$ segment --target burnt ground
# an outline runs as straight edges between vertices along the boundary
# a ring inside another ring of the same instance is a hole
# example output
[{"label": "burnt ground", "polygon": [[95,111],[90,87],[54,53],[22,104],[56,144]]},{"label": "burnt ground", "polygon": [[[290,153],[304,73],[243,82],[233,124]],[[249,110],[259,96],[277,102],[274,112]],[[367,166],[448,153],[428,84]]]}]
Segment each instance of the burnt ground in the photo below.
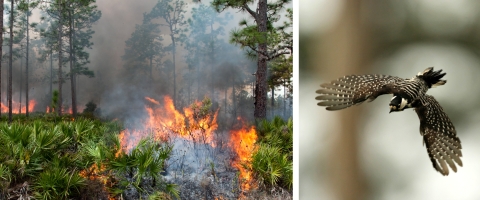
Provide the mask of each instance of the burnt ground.
[{"label": "burnt ground", "polygon": [[[292,199],[292,194],[281,188],[274,188],[258,187],[258,189],[253,189],[249,191],[241,191],[241,184],[238,169],[232,167],[232,163],[236,156],[227,145],[218,145],[214,148],[208,144],[193,144],[190,140],[176,139],[174,142],[174,148],[171,159],[170,157],[165,177],[165,182],[178,184],[181,199],[247,199]],[[227,144],[224,142],[220,141],[216,144]]]}]

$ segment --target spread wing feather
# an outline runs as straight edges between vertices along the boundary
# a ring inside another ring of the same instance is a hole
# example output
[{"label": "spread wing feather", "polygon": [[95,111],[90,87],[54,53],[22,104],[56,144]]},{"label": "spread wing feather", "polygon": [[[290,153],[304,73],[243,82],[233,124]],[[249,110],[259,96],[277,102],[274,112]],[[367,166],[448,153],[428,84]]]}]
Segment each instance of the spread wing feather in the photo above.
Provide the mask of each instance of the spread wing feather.
[{"label": "spread wing feather", "polygon": [[455,173],[457,170],[456,163],[459,167],[463,165],[461,160],[462,154],[461,149],[462,149],[460,140],[456,135],[456,131],[454,126],[437,101],[431,95],[426,95],[419,99],[415,109],[415,110],[420,120],[420,132],[423,137],[424,144],[426,145],[427,151],[434,168],[443,175],[448,175],[449,171],[447,164]]},{"label": "spread wing feather", "polygon": [[376,75],[355,75],[345,76],[336,80],[321,85],[322,88],[316,91],[320,96],[316,96],[316,100],[321,100],[317,105],[322,106],[326,106],[326,110],[338,110],[346,108],[356,104],[360,104],[369,98],[370,102],[380,95],[392,93],[397,89],[396,84],[399,83],[405,82],[405,80],[398,77],[386,75]]}]

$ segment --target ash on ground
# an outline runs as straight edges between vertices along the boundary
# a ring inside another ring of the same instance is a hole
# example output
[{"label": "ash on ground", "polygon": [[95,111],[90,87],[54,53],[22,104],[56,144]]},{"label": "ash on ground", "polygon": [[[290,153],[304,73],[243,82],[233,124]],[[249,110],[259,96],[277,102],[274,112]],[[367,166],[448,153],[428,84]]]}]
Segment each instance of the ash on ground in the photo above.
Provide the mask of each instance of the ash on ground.
[{"label": "ash on ground", "polygon": [[281,188],[272,188],[267,190],[264,186],[259,189],[253,189],[250,191],[242,191],[240,186],[241,181],[239,175],[238,169],[232,167],[232,162],[238,156],[229,148],[227,139],[217,137],[215,145],[195,143],[191,140],[180,138],[175,138],[171,141],[174,146],[170,159],[168,159],[165,173],[163,174],[164,180],[168,183],[173,183],[177,185],[180,192],[181,199],[276,199],[292,199],[292,194]]},{"label": "ash on ground", "polygon": [[180,191],[181,199],[237,199],[239,192],[239,179],[237,170],[230,166],[235,155],[229,148],[226,141],[219,139],[214,147],[210,144],[200,143],[178,137],[172,139],[173,149],[170,157],[167,161],[164,179],[169,183],[177,184]]}]

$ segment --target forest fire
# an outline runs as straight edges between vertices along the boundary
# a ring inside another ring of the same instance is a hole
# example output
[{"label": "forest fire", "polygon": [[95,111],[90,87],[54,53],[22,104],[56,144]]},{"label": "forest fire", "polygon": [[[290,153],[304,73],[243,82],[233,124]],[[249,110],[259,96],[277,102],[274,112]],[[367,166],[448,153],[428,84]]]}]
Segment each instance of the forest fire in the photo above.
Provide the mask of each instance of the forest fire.
[{"label": "forest fire", "polygon": [[[93,181],[95,180],[99,182],[103,185],[103,188],[101,188],[105,191],[107,191],[107,186],[111,188],[112,184],[109,178],[110,177],[109,175],[105,175],[103,174],[106,169],[105,165],[100,165],[100,167],[96,164],[92,164],[90,168],[80,171],[79,174],[80,176],[90,180]],[[109,195],[108,198],[110,200],[114,200],[115,198]]]},{"label": "forest fire", "polygon": [[[68,111],[65,107],[62,109],[62,113],[67,114],[73,114],[73,112],[72,107],[68,108]],[[47,106],[45,110],[46,110],[45,113],[51,113],[55,112],[55,110],[49,106]],[[77,112],[82,112],[83,110],[84,109],[80,106],[77,107]]]},{"label": "forest fire", "polygon": [[90,168],[80,171],[79,174],[81,176],[88,179],[93,180],[97,179],[105,185],[107,182],[107,178],[109,177],[101,175],[101,172],[105,170],[105,166],[103,165],[100,166],[100,168],[95,164],[93,164]]},{"label": "forest fire", "polygon": [[121,132],[119,136],[121,143],[122,150],[126,153],[130,152],[133,147],[144,137],[151,136],[156,140],[161,141],[166,141],[174,137],[180,137],[194,142],[208,144],[214,147],[214,132],[218,126],[216,122],[218,112],[214,112],[213,116],[201,110],[202,102],[197,102],[192,106],[183,109],[183,114],[174,108],[173,101],[169,96],[164,97],[163,105],[154,99],[146,96],[145,99],[150,105],[145,105],[145,109],[148,115],[141,130],[133,130],[127,129]]},{"label": "forest fire", "polygon": [[174,145],[173,154],[170,158],[172,160],[165,170],[170,174],[170,180],[175,179],[177,171],[192,177],[203,176],[216,173],[216,166],[220,166],[224,159],[234,161],[225,167],[233,167],[239,170],[239,185],[244,192],[257,187],[253,182],[252,172],[247,168],[250,168],[251,157],[254,150],[257,137],[255,127],[246,125],[241,119],[239,120],[241,127],[236,130],[227,131],[230,136],[227,144],[234,154],[223,154],[227,156],[218,159],[222,146],[219,138],[215,138],[218,126],[217,121],[217,117],[218,111],[213,113],[209,111],[209,100],[195,103],[181,112],[174,108],[172,99],[167,96],[161,102],[149,97],[145,97],[145,104],[144,108],[147,115],[145,119],[141,122],[141,127],[130,127],[122,131],[118,136],[121,146],[116,155],[118,157],[123,153],[127,154],[132,151],[142,138],[151,137],[157,141],[166,141]]},{"label": "forest fire", "polygon": [[252,183],[252,173],[249,169],[245,169],[244,164],[247,168],[251,168],[251,158],[252,154],[255,149],[255,143],[257,139],[257,135],[256,132],[255,127],[246,128],[244,126],[238,130],[233,130],[229,132],[231,132],[230,145],[237,155],[239,157],[234,161],[233,166],[237,168],[240,172],[241,187],[244,191],[252,189],[254,187]]},{"label": "forest fire", "polygon": [[[26,105],[15,101],[12,101],[12,112],[13,114],[26,113]],[[8,104],[6,104],[0,103],[0,108],[2,113],[8,113],[9,109],[8,108]],[[29,100],[29,110],[27,111],[31,112],[35,109],[36,101],[32,99],[33,100]]]}]

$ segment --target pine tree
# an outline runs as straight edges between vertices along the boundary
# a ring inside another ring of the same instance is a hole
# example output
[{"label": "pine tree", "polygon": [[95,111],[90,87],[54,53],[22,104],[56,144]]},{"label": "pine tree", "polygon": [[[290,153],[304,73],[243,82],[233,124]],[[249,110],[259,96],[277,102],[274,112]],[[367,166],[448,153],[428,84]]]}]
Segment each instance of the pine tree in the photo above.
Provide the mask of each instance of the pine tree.
[{"label": "pine tree", "polygon": [[184,35],[182,28],[186,23],[184,15],[185,11],[186,13],[185,7],[186,3],[181,0],[160,0],[153,8],[151,12],[144,16],[148,19],[162,18],[165,22],[161,24],[166,26],[169,28],[170,34],[171,43],[168,47],[172,53],[173,75],[173,101],[175,107],[177,103],[177,95],[176,72],[176,49],[179,41]]},{"label": "pine tree", "polygon": [[[198,8],[192,8],[192,16],[187,20],[189,27],[189,36],[185,43],[185,47],[188,52],[186,59],[190,71],[196,72],[194,76],[193,74],[186,80],[196,80],[197,84],[196,85],[197,99],[201,99],[203,92],[200,92],[201,80],[209,76],[210,93],[212,102],[215,101],[214,89],[215,83],[216,73],[213,69],[219,59],[217,58],[224,42],[219,37],[224,34],[223,26],[232,18],[228,13],[223,17],[212,8],[201,3]],[[209,67],[210,74],[205,74],[205,70],[201,69],[206,67]],[[190,86],[193,84],[188,84],[188,91],[191,91]]]},{"label": "pine tree", "polygon": [[[141,73],[130,73],[130,75],[136,75],[143,74],[142,77],[143,80],[149,80],[150,84],[153,82],[153,72],[154,66],[158,65],[163,57],[164,48],[162,44],[163,39],[160,34],[159,24],[152,23],[149,19],[144,19],[141,25],[136,25],[135,30],[130,37],[126,42],[125,54],[121,57],[125,62],[125,67],[129,70]],[[143,78],[143,76],[148,76],[148,79]]]},{"label": "pine tree", "polygon": [[[284,54],[288,54],[292,49],[290,45],[294,42],[285,42],[286,44],[279,44],[272,43],[272,37],[268,37],[270,33],[274,33],[280,29],[273,28],[273,23],[277,22],[279,19],[278,13],[284,8],[284,5],[291,2],[291,0],[281,0],[271,3],[267,3],[267,0],[258,0],[256,11],[252,10],[249,5],[253,0],[246,1],[242,0],[215,0],[211,3],[217,11],[222,11],[227,8],[233,8],[248,12],[253,19],[254,19],[255,25],[249,25],[246,20],[243,21],[239,24],[246,27],[239,31],[234,31],[232,34],[231,42],[239,44],[242,47],[247,47],[251,50],[247,54],[251,56],[255,55],[257,59],[257,70],[255,74],[256,78],[255,89],[255,105],[254,118],[259,119],[266,118],[267,94],[268,90],[267,77],[267,61]],[[274,51],[269,46],[271,47],[276,45],[281,48]]]}]

